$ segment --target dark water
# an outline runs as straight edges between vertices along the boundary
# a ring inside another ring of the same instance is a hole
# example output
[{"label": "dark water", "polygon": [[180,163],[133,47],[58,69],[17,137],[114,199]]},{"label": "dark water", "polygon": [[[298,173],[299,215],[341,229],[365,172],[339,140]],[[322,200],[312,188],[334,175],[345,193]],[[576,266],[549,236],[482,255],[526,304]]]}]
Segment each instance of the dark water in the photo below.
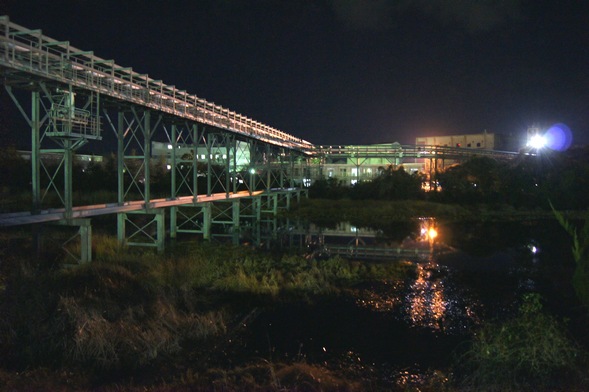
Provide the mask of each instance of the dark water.
[{"label": "dark water", "polygon": [[[431,245],[440,251],[427,260],[417,263],[417,277],[402,282],[382,281],[356,287],[351,294],[340,298],[323,299],[313,304],[289,304],[264,310],[252,322],[243,343],[249,351],[262,358],[274,360],[302,360],[337,367],[354,367],[364,372],[375,372],[397,385],[417,380],[436,369],[447,369],[453,357],[483,322],[506,319],[515,311],[524,293],[536,292],[541,294],[549,311],[561,317],[575,318],[579,309],[570,282],[573,264],[570,248],[570,240],[556,222],[540,221],[523,223],[438,226],[438,235]],[[418,225],[396,235],[395,241],[397,246],[402,238],[419,242],[420,230]],[[575,322],[570,329],[575,333]]]}]

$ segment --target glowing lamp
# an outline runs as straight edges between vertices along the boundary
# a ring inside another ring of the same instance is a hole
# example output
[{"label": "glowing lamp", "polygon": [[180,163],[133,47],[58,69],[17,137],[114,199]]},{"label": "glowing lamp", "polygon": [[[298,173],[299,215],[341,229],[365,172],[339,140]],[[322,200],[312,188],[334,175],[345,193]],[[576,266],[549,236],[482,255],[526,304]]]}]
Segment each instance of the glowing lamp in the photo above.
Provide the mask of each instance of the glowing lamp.
[{"label": "glowing lamp", "polygon": [[546,140],[544,136],[539,134],[534,134],[530,139],[528,143],[529,146],[535,149],[539,149],[543,148],[546,144]]}]

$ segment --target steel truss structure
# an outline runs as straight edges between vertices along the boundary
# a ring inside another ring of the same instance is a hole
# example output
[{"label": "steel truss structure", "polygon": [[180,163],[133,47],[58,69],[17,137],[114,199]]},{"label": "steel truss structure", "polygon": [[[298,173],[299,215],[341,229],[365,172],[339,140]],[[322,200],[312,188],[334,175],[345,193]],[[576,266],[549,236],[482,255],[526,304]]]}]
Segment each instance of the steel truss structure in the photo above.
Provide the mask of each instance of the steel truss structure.
[{"label": "steel truss structure", "polygon": [[[7,92],[31,128],[32,204],[30,211],[0,215],[0,226],[53,223],[78,228],[74,237],[80,237],[80,261],[91,260],[91,216],[116,213],[118,238],[121,244],[153,247],[162,252],[168,219],[172,238],[182,232],[199,232],[206,238],[231,234],[232,242],[238,242],[243,220],[257,234],[264,215],[277,213],[277,200],[301,195],[302,190],[290,187],[297,182],[293,176],[295,162],[305,162],[315,147],[310,143],[195,96],[122,66],[71,46],[68,41],[57,41],[42,34],[41,30],[31,30],[11,22],[7,16],[0,16],[0,73]],[[89,142],[102,140],[105,126],[111,130],[117,142],[117,201],[100,205],[74,206],[73,156],[79,148]],[[170,189],[164,194],[153,195],[151,142],[164,140],[170,147]],[[46,152],[62,156],[58,165],[49,165],[42,158]],[[193,153],[178,155],[180,148],[192,148]],[[207,154],[198,155],[203,148]],[[30,98],[21,92],[30,92]]]},{"label": "steel truss structure", "polygon": [[[348,165],[355,181],[362,180],[359,169],[369,167],[375,158],[388,167],[419,159],[429,162],[429,179],[435,183],[435,175],[447,160],[464,160],[474,156],[486,155],[498,159],[510,159],[518,154],[477,149],[389,144],[366,146],[318,146],[149,77],[70,45],[69,41],[58,41],[43,35],[41,30],[31,30],[11,22],[7,16],[0,16],[0,76],[7,92],[31,129],[32,201],[30,211],[0,215],[0,227],[20,224],[45,225],[32,231],[39,234],[52,224],[77,230],[72,237],[79,241],[80,261],[91,260],[91,217],[104,214],[116,214],[118,239],[122,245],[151,247],[163,251],[167,223],[172,239],[180,233],[196,233],[207,239],[228,237],[235,243],[246,234],[256,243],[261,244],[276,234],[276,216],[279,208],[288,208],[293,197],[300,198],[312,180],[324,176],[324,165]],[[74,206],[73,162],[76,150],[90,142],[100,142],[106,135],[116,138],[117,199],[105,204]],[[152,184],[153,142],[168,146],[169,152],[165,158],[170,171],[170,188],[166,191],[156,190]],[[49,153],[60,156],[57,164],[43,158]],[[104,135],[105,128],[113,133]],[[370,168],[370,175],[378,174]]]},{"label": "steel truss structure", "polygon": [[[439,146],[415,145],[402,145],[398,143],[391,143],[387,144],[343,146],[316,146],[314,158],[309,160],[311,173],[311,178],[318,178],[334,176],[340,179],[355,182],[365,180],[370,180],[380,174],[378,169],[383,169],[389,166],[396,167],[418,163],[431,184],[436,184],[436,175],[450,165],[463,162],[474,157],[487,157],[497,160],[510,160],[520,156],[520,153],[514,152],[490,150],[475,148],[466,148]],[[339,173],[334,174],[325,172],[328,167],[338,167],[346,172],[345,174]],[[361,173],[361,168],[371,168],[370,174]],[[346,171],[349,168],[353,170]]]}]

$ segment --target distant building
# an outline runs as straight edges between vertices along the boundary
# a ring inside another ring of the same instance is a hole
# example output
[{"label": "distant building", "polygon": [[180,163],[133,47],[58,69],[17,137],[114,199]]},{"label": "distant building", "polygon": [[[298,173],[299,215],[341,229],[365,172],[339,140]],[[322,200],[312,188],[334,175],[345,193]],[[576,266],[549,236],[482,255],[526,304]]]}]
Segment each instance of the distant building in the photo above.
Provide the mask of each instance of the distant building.
[{"label": "distant building", "polygon": [[[228,154],[234,159],[236,167],[240,170],[249,168],[250,156],[250,152],[249,143],[242,141],[236,141],[234,146],[228,151],[226,146],[216,146],[209,151],[205,146],[199,146],[196,152],[198,160],[203,162],[210,161],[218,165],[222,165],[226,164],[228,158]],[[169,165],[171,162],[172,151],[173,147],[172,144],[152,141],[151,146],[151,156],[155,159],[163,159]],[[176,157],[179,159],[182,157],[191,156],[195,153],[193,146],[177,145]]]},{"label": "distant building", "polygon": [[378,176],[389,167],[396,169],[402,168],[409,173],[414,173],[423,171],[423,163],[417,162],[416,156],[407,156],[404,148],[398,142],[393,143],[388,143],[365,145],[330,146],[321,148],[321,158],[315,163],[312,178],[318,178],[323,177],[336,179],[352,185],[360,181],[369,181]]},{"label": "distant building", "polygon": [[421,146],[438,146],[443,147],[466,148],[482,149],[502,151],[518,151],[521,147],[521,142],[516,138],[511,135],[507,135],[494,133],[490,133],[486,132],[475,134],[454,135],[444,136],[438,136],[416,137],[416,145]]},{"label": "distant building", "polygon": [[[103,157],[99,155],[82,154],[74,153],[73,158],[75,163],[81,165],[84,169],[92,162],[99,163],[103,161]],[[41,159],[47,162],[52,162],[56,164],[59,164],[63,158],[63,153],[53,152],[48,152],[44,151],[39,154]],[[18,153],[21,158],[27,161],[31,160],[32,153],[29,151],[18,150]]]}]

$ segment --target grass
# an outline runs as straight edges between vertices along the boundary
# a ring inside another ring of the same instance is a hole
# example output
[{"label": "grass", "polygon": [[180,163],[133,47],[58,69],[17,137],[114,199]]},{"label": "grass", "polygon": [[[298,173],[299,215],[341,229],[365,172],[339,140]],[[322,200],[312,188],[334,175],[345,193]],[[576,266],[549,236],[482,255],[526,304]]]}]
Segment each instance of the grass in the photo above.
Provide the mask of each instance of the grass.
[{"label": "grass", "polygon": [[[217,389],[227,391],[251,390],[342,391],[378,390],[383,384],[370,378],[370,370],[360,369],[357,374],[352,368],[330,368],[325,364],[306,363],[305,357],[279,362],[256,358],[230,364],[221,363],[214,354],[245,332],[243,325],[267,306],[283,301],[312,301],[317,297],[337,295],[359,283],[377,280],[397,281],[415,273],[410,263],[364,263],[335,258],[323,261],[309,260],[299,255],[259,253],[247,248],[208,244],[181,243],[162,256],[135,249],[119,249],[115,238],[97,233],[93,242],[95,261],[75,268],[49,269],[29,264],[28,268],[3,265],[3,289],[0,295],[0,349],[4,354],[0,361],[0,383],[15,390],[49,387],[55,390],[146,390],[147,386],[162,391]],[[413,388],[411,383],[399,385],[397,390],[451,391],[456,390],[518,390],[550,388],[566,377],[581,377],[577,372],[584,362],[583,351],[568,338],[565,325],[543,311],[538,297],[526,297],[517,316],[506,322],[489,324],[476,333],[471,344],[455,367],[457,385],[441,372]],[[10,258],[7,263],[19,263],[18,258]],[[158,374],[158,379],[148,378],[148,374]],[[116,374],[127,375],[112,381]]]},{"label": "grass", "polygon": [[[114,238],[99,234],[94,236],[93,246],[96,257],[92,263],[64,269],[41,268],[17,269],[3,280],[4,288],[0,302],[3,318],[0,324],[0,348],[9,355],[3,357],[3,365],[20,367],[39,366],[83,367],[95,371],[107,371],[141,368],[178,355],[188,346],[200,345],[202,350],[208,349],[234,328],[233,321],[239,313],[273,301],[308,299],[314,296],[336,294],[343,288],[370,279],[401,279],[413,270],[409,264],[391,263],[369,266],[336,258],[320,262],[295,255],[274,255],[255,252],[247,248],[204,244],[180,244],[163,257],[148,251],[119,248]],[[233,302],[225,303],[226,298],[234,298]]]}]

